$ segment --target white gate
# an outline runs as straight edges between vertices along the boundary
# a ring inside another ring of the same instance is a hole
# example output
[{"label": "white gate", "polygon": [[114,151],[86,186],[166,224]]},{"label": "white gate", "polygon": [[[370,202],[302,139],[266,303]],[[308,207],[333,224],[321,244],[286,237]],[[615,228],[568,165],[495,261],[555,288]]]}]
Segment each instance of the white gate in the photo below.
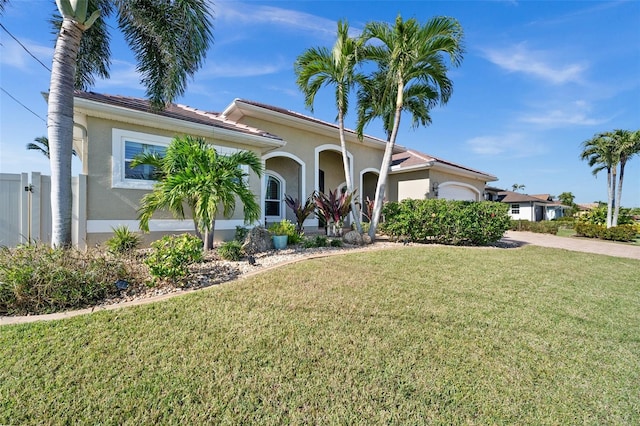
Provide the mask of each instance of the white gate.
[{"label": "white gate", "polygon": [[6,246],[11,247],[30,242],[36,242],[49,243],[51,234],[51,216],[50,197],[51,185],[49,176],[44,176],[37,172],[31,172],[31,183],[27,173],[15,174],[0,174],[0,246]]}]

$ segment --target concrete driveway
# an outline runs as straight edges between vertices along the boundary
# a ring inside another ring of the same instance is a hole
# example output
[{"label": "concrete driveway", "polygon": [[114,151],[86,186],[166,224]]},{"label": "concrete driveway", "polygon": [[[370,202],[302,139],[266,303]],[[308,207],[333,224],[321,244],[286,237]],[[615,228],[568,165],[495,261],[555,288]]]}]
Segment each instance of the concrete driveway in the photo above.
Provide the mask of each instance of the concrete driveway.
[{"label": "concrete driveway", "polygon": [[621,257],[640,260],[640,246],[623,243],[619,243],[594,239],[574,237],[560,237],[553,235],[528,232],[512,231],[507,231],[502,240],[508,243],[523,245],[530,244],[544,247],[557,248],[575,251],[607,255],[617,257]]}]

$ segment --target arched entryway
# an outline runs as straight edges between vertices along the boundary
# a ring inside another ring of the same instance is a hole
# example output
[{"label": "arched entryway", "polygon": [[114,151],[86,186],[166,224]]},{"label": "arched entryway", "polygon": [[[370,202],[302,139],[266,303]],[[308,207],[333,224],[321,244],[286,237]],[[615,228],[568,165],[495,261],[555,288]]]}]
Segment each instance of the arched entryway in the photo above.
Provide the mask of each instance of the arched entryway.
[{"label": "arched entryway", "polygon": [[263,210],[264,222],[268,227],[268,224],[279,221],[283,219],[288,219],[295,223],[295,216],[291,210],[287,208],[284,200],[286,195],[300,199],[304,199],[308,196],[305,183],[306,167],[305,163],[298,157],[292,154],[285,152],[272,152],[262,157],[264,164],[264,172],[262,180],[261,203]]},{"label": "arched entryway", "polygon": [[375,193],[378,181],[379,174],[379,170],[374,168],[368,168],[361,171],[360,176],[360,184],[359,199],[361,206],[362,220],[367,222],[369,221],[369,217],[367,200],[373,201],[375,198]]}]

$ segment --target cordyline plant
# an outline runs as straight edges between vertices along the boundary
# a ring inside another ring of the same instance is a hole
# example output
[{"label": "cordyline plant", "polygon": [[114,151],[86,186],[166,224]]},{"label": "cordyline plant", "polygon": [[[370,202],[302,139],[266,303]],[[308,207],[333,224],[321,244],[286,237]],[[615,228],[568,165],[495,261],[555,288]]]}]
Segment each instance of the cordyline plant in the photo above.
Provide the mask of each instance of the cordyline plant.
[{"label": "cordyline plant", "polygon": [[337,188],[335,192],[330,190],[328,195],[321,192],[317,193],[314,200],[319,213],[323,217],[327,223],[332,222],[337,224],[343,222],[345,217],[351,212],[351,200],[354,193],[347,193],[349,192],[340,193]]},{"label": "cordyline plant", "polygon": [[303,205],[298,198],[294,198],[289,195],[285,195],[285,202],[288,207],[294,212],[297,221],[296,226],[296,231],[300,234],[303,230],[303,226],[305,219],[315,211],[316,205],[314,201],[317,193],[313,192],[305,201]]}]

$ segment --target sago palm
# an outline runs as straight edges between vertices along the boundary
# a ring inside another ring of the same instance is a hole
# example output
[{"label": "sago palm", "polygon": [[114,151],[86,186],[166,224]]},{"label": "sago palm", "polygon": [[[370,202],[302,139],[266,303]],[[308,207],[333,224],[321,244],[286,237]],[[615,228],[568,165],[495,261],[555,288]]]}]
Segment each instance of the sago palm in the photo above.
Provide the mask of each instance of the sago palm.
[{"label": "sago palm", "polygon": [[[351,178],[351,170],[353,166],[349,164],[345,139],[344,118],[347,114],[349,102],[349,96],[356,84],[363,77],[356,70],[363,52],[363,45],[361,40],[349,36],[349,26],[347,22],[338,21],[336,42],[331,50],[325,47],[310,48],[298,57],[294,66],[299,88],[304,93],[306,106],[312,111],[315,97],[321,87],[326,86],[333,86],[335,90],[335,98],[341,151],[347,192],[352,194],[354,190]],[[354,219],[358,232],[362,232],[359,212],[353,198],[351,204]]]},{"label": "sago palm", "polygon": [[[373,80],[371,114],[383,117],[383,123],[388,134],[388,140],[380,170],[369,231],[369,235],[374,238],[381,212],[392,155],[400,123],[401,116],[406,104],[406,96],[409,91],[418,104],[422,103],[426,107],[412,106],[418,115],[414,117],[414,124],[428,124],[429,120],[428,110],[436,103],[446,104],[452,94],[453,84],[447,75],[448,69],[446,57],[453,66],[459,66],[463,56],[463,31],[457,20],[447,17],[434,17],[422,25],[415,19],[404,20],[399,15],[393,26],[382,22],[371,22],[366,25],[362,36],[365,41],[376,40],[367,50],[367,58],[378,63],[378,73]],[[389,134],[390,117],[394,117],[392,123]]]},{"label": "sago palm", "polygon": [[221,155],[203,139],[189,136],[182,136],[174,139],[168,147],[164,157],[152,156],[139,156],[132,165],[149,164],[158,168],[157,181],[152,192],[143,197],[139,211],[140,228],[145,231],[149,231],[149,222],[153,214],[160,209],[169,210],[176,218],[185,218],[184,204],[190,208],[196,229],[202,237],[206,249],[212,248],[216,217],[221,206],[224,217],[230,217],[236,209],[236,198],[243,205],[244,219],[247,223],[259,220],[261,210],[253,192],[249,188],[246,180],[248,176],[243,170],[242,166],[246,166],[258,176],[262,175],[262,164],[260,159],[254,152],[242,151],[227,155]]},{"label": "sago palm", "polygon": [[[71,166],[73,127],[73,101],[74,89],[85,90],[93,84],[94,76],[108,78],[110,61],[109,38],[109,27],[105,20],[113,15],[117,17],[117,25],[135,55],[138,64],[137,69],[152,105],[156,109],[162,109],[164,105],[184,93],[187,81],[201,66],[212,39],[212,18],[207,0],[185,0],[177,1],[155,0],[55,0],[60,16],[54,17],[53,21],[58,33],[55,44],[48,100],[48,139],[50,144],[52,219],[52,246],[70,245],[71,241]],[[0,12],[4,11],[7,1],[0,0]]]}]

